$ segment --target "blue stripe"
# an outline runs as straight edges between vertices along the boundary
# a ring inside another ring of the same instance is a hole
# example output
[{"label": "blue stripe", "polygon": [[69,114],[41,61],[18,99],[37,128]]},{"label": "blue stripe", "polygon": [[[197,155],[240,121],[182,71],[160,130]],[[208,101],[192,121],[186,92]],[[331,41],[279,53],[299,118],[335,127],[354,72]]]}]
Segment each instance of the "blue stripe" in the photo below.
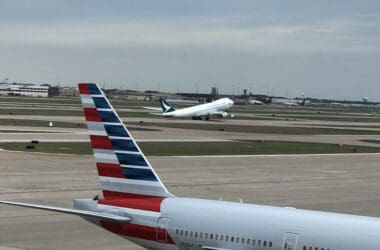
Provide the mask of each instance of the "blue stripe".
[{"label": "blue stripe", "polygon": [[113,150],[120,150],[131,151],[138,152],[138,150],[135,145],[133,141],[131,140],[115,139],[111,139],[112,147],[113,145]]},{"label": "blue stripe", "polygon": [[146,162],[142,156],[143,155],[137,154],[120,153],[116,153],[116,155],[120,164],[125,165],[145,166],[148,166],[147,162]]},{"label": "blue stripe", "polygon": [[149,169],[143,169],[127,168],[123,167],[122,169],[124,174],[125,174],[126,178],[131,179],[139,180],[152,181],[158,181],[153,172]]},{"label": "blue stripe", "polygon": [[120,122],[116,115],[115,115],[113,111],[99,111],[99,114],[102,121],[105,122],[118,123]]},{"label": "blue stripe", "polygon": [[106,131],[109,137],[110,136],[125,137],[129,137],[129,135],[126,130],[125,130],[123,126],[119,125],[104,125]]},{"label": "blue stripe", "polygon": [[100,91],[96,85],[97,84],[92,83],[88,83],[87,86],[89,90],[90,94],[95,95],[100,95],[101,93]]},{"label": "blue stripe", "polygon": [[104,97],[93,97],[93,98],[96,108],[100,108],[109,109],[111,108],[107,102]]}]

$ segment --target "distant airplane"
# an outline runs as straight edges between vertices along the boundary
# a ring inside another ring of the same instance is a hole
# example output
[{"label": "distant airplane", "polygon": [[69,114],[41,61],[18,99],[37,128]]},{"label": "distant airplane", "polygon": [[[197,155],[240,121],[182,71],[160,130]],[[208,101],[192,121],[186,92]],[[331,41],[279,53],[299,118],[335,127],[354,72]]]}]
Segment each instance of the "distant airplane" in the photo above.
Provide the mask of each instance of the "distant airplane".
[{"label": "distant airplane", "polygon": [[304,97],[301,102],[296,101],[298,100],[291,99],[287,99],[284,101],[284,105],[289,106],[305,106],[306,104],[306,100]]},{"label": "distant airplane", "polygon": [[265,104],[261,101],[253,99],[249,100],[249,103],[253,105],[261,105]]},{"label": "distant airplane", "polygon": [[[99,176],[103,197],[90,199],[74,199],[74,209],[7,201],[0,201],[0,203],[33,208],[77,215],[92,223],[148,249],[219,250],[375,250],[380,249],[380,219],[369,217],[311,211],[298,209],[255,205],[214,200],[176,197],[167,190],[150,164],[98,85],[89,83],[80,83],[79,88]],[[238,170],[231,166],[231,174]]]},{"label": "distant airplane", "polygon": [[226,110],[232,107],[234,103],[231,99],[227,98],[222,98],[212,102],[193,106],[180,109],[176,109],[169,104],[164,98],[160,98],[161,108],[149,107],[144,107],[144,108],[163,112],[161,113],[152,113],[162,115],[166,117],[183,118],[189,118],[196,119],[209,120],[210,116],[214,115],[223,118],[229,117],[227,116],[233,117],[233,115],[229,114]]}]

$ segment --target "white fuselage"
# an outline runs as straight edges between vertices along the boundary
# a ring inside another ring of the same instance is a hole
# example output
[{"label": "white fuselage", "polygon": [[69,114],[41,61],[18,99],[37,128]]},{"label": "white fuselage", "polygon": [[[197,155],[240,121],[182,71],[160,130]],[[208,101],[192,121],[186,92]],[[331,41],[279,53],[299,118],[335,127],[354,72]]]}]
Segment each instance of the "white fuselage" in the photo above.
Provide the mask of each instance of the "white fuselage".
[{"label": "white fuselage", "polygon": [[194,106],[176,110],[175,111],[163,113],[164,116],[171,117],[185,118],[186,117],[198,117],[218,114],[222,115],[222,112],[232,107],[234,103],[231,99],[227,98],[222,98],[217,100],[210,103],[202,104]]},{"label": "white fuselage", "polygon": [[148,249],[182,249],[186,250],[195,249],[246,249],[300,250],[375,250],[380,249],[380,219],[368,217],[285,208],[218,201],[187,198],[166,198],[162,203],[160,212],[141,211],[124,208],[97,206],[103,212],[108,209],[133,218],[131,223],[150,229],[143,233],[141,238],[137,232],[132,235],[120,233],[120,235]]}]

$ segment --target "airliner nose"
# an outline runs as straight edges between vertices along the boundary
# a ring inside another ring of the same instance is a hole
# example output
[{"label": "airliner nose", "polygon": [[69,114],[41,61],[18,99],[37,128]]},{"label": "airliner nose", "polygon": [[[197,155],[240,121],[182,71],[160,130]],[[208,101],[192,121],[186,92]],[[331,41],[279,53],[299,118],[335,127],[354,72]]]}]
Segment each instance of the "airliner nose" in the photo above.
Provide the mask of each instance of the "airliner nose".
[{"label": "airliner nose", "polygon": [[228,103],[230,103],[228,104],[232,106],[234,103],[234,101],[230,99],[229,99]]}]

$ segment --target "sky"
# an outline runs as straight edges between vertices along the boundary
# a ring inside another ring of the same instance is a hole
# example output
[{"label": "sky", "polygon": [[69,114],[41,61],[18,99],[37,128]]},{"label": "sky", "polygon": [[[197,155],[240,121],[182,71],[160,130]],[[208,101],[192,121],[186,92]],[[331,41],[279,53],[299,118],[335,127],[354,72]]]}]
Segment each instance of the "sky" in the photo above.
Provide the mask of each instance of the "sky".
[{"label": "sky", "polygon": [[366,96],[371,101],[380,101],[380,1],[370,0],[286,0],[232,0],[110,0],[106,1],[100,0],[0,0],[0,81],[8,77],[10,82],[45,83],[73,86],[78,82],[96,82],[108,88],[112,87],[145,90],[145,89],[175,92],[209,92],[212,86],[217,86],[220,92],[228,94],[239,93],[244,89],[256,93],[293,97],[303,95],[311,97],[337,99],[361,99]]}]

